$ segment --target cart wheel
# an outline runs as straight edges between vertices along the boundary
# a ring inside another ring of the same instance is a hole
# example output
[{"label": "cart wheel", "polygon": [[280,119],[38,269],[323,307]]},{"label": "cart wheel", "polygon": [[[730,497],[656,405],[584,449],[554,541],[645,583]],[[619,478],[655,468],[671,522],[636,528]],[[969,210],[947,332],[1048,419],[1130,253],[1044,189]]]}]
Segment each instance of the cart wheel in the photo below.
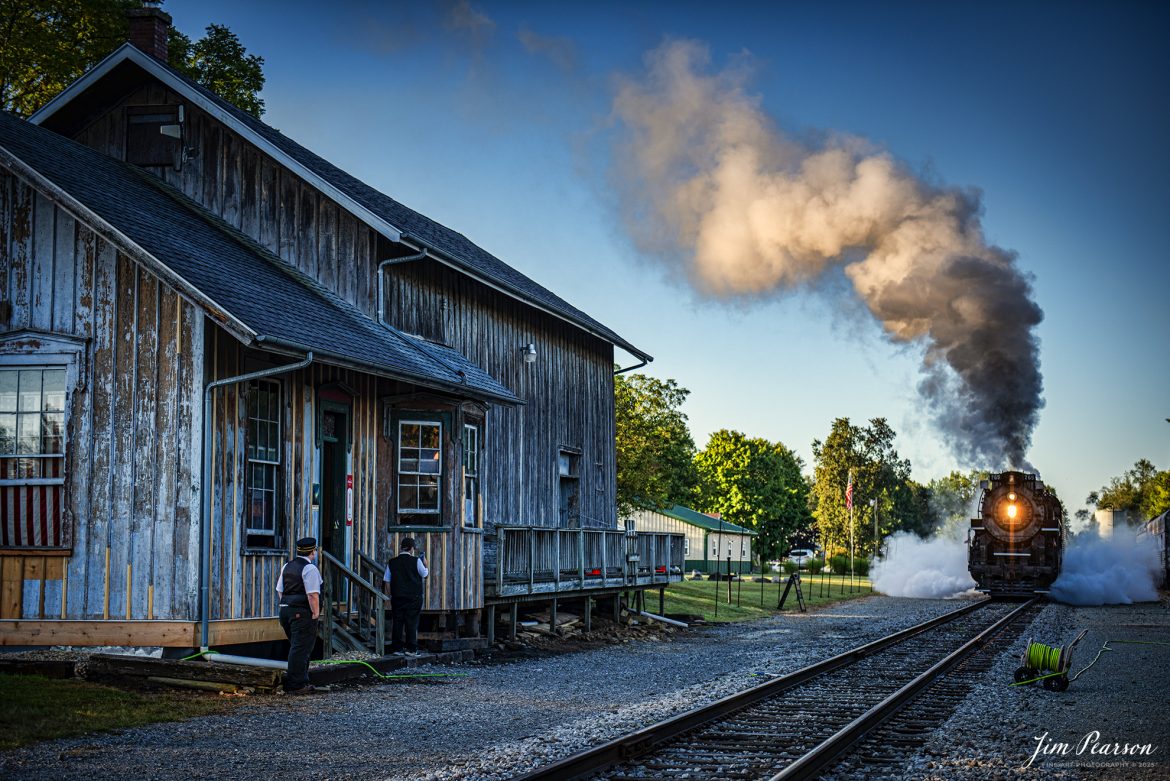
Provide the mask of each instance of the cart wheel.
[{"label": "cart wheel", "polygon": [[1044,679],[1044,685],[1046,689],[1057,692],[1062,692],[1068,689],[1069,685],[1069,681],[1067,675],[1063,675],[1055,677]]},{"label": "cart wheel", "polygon": [[1014,679],[1016,683],[1022,683],[1025,681],[1029,681],[1037,676],[1037,671],[1031,668],[1025,666],[1021,666],[1014,672]]}]

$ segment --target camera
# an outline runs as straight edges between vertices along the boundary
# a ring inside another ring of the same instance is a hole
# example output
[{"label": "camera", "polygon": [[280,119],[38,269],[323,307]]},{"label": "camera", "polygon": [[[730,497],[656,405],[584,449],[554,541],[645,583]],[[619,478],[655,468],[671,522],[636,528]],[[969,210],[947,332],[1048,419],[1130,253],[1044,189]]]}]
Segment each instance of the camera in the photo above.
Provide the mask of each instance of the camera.
[{"label": "camera", "polygon": [[418,558],[425,558],[426,556],[425,550],[419,549],[417,553]]}]

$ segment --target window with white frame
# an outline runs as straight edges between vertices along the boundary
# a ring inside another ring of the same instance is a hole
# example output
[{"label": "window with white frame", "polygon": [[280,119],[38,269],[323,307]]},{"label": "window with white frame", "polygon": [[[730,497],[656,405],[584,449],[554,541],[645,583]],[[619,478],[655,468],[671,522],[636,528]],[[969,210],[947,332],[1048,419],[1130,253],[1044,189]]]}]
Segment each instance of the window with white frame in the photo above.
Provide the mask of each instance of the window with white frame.
[{"label": "window with white frame", "polygon": [[684,556],[689,556],[690,552],[690,537],[684,537]]},{"label": "window with white frame", "polygon": [[67,386],[66,366],[22,366],[12,368],[0,367],[0,546],[20,548],[59,548],[69,544],[63,528],[63,486],[65,478],[65,409]]},{"label": "window with white frame", "polygon": [[746,558],[747,552],[747,543],[745,538],[741,538],[741,551],[740,555],[741,559]]},{"label": "window with white frame", "polygon": [[398,480],[397,503],[399,523],[439,524],[441,511],[440,492],[442,469],[442,423],[438,421],[412,420],[401,420],[398,424]]},{"label": "window with white frame", "polygon": [[247,394],[247,410],[246,485],[248,496],[245,524],[245,543],[247,547],[275,548],[281,546],[283,534],[283,518],[281,496],[281,456],[282,446],[281,385],[279,381],[266,380],[254,383]]},{"label": "window with white frame", "polygon": [[479,489],[480,485],[479,476],[479,428],[475,425],[465,424],[463,428],[463,521],[466,526],[475,527],[479,526]]}]

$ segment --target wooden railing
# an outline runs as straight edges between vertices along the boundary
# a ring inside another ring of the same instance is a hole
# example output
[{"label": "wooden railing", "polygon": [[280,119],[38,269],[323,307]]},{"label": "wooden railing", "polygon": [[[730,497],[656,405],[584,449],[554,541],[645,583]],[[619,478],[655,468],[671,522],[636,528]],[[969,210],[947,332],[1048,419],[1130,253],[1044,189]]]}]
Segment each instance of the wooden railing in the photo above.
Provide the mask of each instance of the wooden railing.
[{"label": "wooden railing", "polygon": [[610,588],[673,582],[682,579],[684,535],[659,532],[639,533],[632,531],[582,528],[574,529],[522,526],[497,526],[494,571],[486,584],[489,596],[506,596]]},{"label": "wooden railing", "polygon": [[[369,650],[380,656],[385,655],[385,596],[375,584],[381,585],[380,576],[368,580],[349,568],[329,553],[322,549],[320,563],[322,575],[322,619],[319,630],[322,636],[325,653],[328,657],[335,648],[349,647],[355,650]],[[359,569],[372,566],[377,570],[377,563],[361,554],[358,563]]]}]

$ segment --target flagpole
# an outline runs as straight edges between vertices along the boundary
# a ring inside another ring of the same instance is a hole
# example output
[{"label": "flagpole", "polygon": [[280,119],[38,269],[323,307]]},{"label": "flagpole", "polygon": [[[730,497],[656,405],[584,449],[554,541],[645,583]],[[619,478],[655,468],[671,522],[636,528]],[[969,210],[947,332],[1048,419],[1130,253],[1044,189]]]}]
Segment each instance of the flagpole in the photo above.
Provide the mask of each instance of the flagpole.
[{"label": "flagpole", "polygon": [[847,496],[848,500],[850,535],[850,591],[852,592],[854,585],[854,549],[855,545],[854,522],[854,514],[852,496],[852,468],[849,472]]}]

